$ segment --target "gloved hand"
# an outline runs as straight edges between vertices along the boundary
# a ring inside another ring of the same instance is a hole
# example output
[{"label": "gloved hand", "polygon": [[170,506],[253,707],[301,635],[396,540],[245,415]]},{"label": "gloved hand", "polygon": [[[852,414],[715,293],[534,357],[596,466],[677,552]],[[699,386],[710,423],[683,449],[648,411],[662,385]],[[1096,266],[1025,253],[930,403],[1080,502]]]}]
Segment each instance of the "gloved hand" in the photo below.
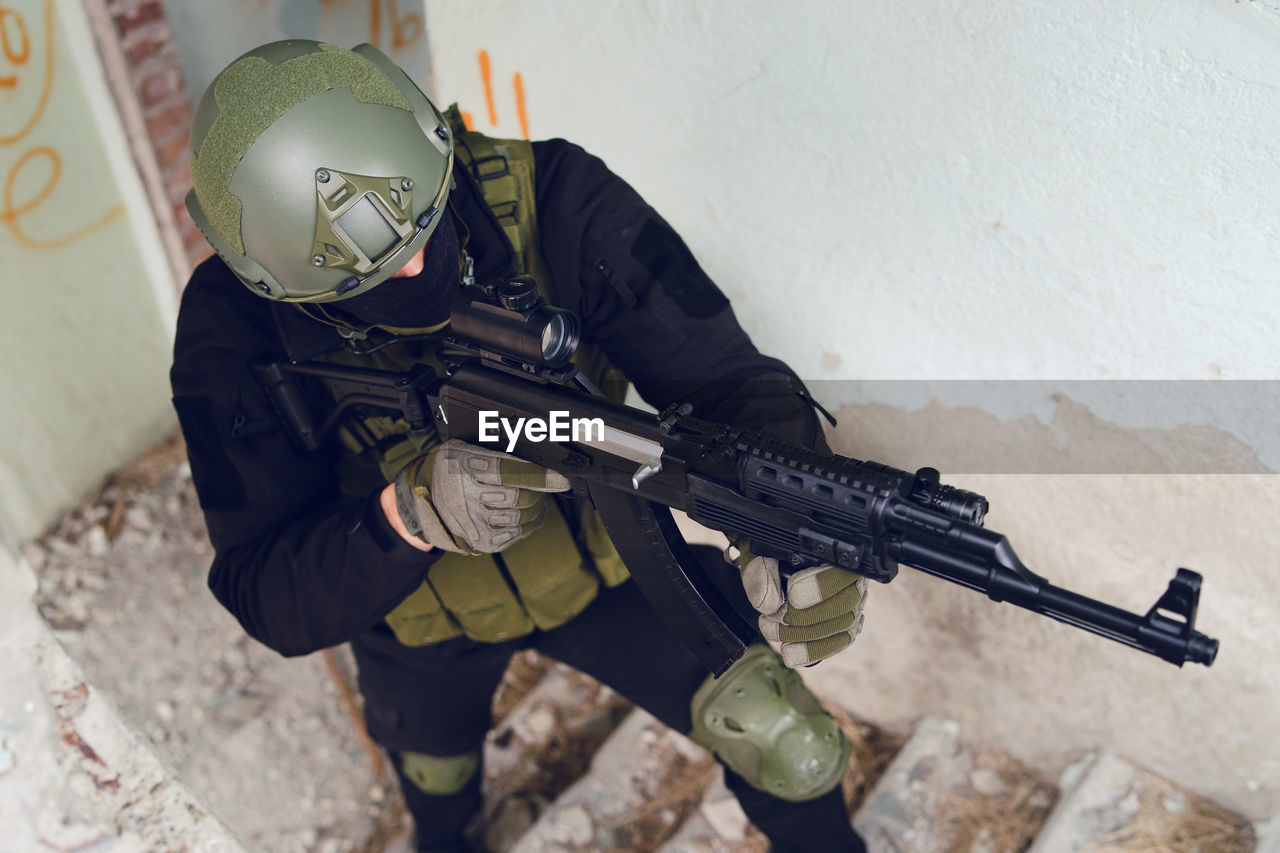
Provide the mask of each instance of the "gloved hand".
[{"label": "gloved hand", "polygon": [[849,646],[863,627],[863,608],[868,590],[866,577],[829,564],[822,564],[797,572],[790,577],[784,593],[777,559],[752,554],[749,543],[743,541],[736,560],[748,600],[759,613],[758,627],[764,638],[782,657],[787,666],[796,668],[820,661]]},{"label": "gloved hand", "polygon": [[458,553],[496,553],[532,533],[542,522],[546,509],[545,493],[568,490],[570,483],[558,473],[501,452],[450,439],[409,463],[397,478],[394,487],[396,507],[408,533],[435,547]]}]

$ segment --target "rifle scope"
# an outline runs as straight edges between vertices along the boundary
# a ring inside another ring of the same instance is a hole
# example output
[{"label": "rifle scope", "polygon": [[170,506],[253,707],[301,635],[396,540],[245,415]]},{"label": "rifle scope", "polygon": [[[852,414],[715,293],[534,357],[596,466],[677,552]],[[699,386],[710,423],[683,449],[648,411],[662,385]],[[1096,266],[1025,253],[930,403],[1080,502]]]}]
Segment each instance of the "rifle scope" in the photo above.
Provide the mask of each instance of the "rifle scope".
[{"label": "rifle scope", "polygon": [[464,287],[452,309],[451,322],[453,330],[460,337],[482,342],[504,355],[524,363],[538,364],[553,368],[568,364],[576,351],[580,337],[580,323],[572,313],[550,305],[539,296],[536,283],[532,278],[521,276],[496,285]]}]

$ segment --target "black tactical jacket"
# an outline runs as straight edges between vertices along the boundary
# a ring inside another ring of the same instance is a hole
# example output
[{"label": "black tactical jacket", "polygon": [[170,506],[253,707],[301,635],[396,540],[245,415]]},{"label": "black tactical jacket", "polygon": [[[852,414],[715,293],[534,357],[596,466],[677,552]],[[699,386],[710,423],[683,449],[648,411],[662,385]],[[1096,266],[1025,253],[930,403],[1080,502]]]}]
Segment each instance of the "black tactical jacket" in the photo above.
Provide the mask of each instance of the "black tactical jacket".
[{"label": "black tactical jacket", "polygon": [[[353,499],[340,494],[335,467],[341,448],[307,456],[293,450],[247,367],[260,356],[286,354],[299,361],[341,344],[334,330],[308,319],[294,306],[270,302],[251,293],[215,255],[197,268],[182,297],[171,378],[175,406],[187,444],[193,478],[216,554],[209,576],[209,587],[252,636],[285,655],[304,654],[349,640],[377,623],[421,583],[434,556],[412,548],[390,529],[374,493]],[[725,297],[706,276],[677,234],[626,184],[596,158],[562,139],[535,143],[537,209],[542,249],[562,307],[575,311],[583,322],[583,339],[599,344],[649,403],[659,408],[679,399],[693,402],[698,417],[767,430],[810,446],[822,444],[821,430],[791,371],[782,362],[761,355],[738,324]],[[469,247],[480,282],[517,272],[515,254],[469,176],[459,168],[451,205],[470,233]]]}]

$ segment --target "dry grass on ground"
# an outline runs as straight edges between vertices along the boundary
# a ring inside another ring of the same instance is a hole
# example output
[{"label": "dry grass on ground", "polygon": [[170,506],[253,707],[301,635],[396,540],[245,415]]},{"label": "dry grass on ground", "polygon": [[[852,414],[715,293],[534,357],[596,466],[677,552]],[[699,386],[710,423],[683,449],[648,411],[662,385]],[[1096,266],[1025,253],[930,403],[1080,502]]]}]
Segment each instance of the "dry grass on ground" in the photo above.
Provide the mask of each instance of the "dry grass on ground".
[{"label": "dry grass on ground", "polygon": [[705,789],[712,783],[718,767],[712,758],[691,761],[680,754],[664,771],[667,782],[661,786],[660,792],[641,807],[619,817],[606,826],[617,843],[609,853],[655,849],[681,826],[700,806]]},{"label": "dry grass on ground", "polygon": [[842,783],[846,806],[851,816],[859,808],[906,740],[870,724],[856,719],[849,713],[832,702],[824,700],[823,705],[829,710],[851,743],[851,751],[848,768]]},{"label": "dry grass on ground", "polygon": [[985,749],[975,753],[975,769],[970,778],[980,773],[999,782],[999,791],[968,790],[957,794],[943,803],[943,811],[936,819],[939,825],[947,826],[951,832],[954,850],[988,850],[997,853],[1017,853],[1026,849],[1035,838],[1053,806],[1057,796],[1056,786],[1039,778],[1026,766],[1005,754]]},{"label": "dry grass on ground", "polygon": [[1144,770],[1138,770],[1141,779],[1138,810],[1131,822],[1101,838],[1086,853],[1253,853],[1256,842],[1252,828],[1247,820],[1201,797],[1188,793],[1164,779]]}]

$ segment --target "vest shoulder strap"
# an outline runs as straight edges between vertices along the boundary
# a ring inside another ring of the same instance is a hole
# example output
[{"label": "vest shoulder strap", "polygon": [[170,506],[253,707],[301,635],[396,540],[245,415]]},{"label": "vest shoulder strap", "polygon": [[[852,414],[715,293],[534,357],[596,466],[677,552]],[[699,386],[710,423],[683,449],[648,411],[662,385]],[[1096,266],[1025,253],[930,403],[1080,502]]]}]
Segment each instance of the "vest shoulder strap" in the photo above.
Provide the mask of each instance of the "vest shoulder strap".
[{"label": "vest shoulder strap", "polygon": [[458,163],[467,169],[480,188],[485,204],[493,214],[514,248],[523,273],[534,277],[547,298],[554,302],[554,294],[547,291],[552,285],[539,249],[539,235],[535,199],[535,161],[531,143],[527,140],[495,138],[467,129],[457,104],[452,104],[444,114],[453,131],[455,143],[454,150]]},{"label": "vest shoulder strap", "polygon": [[[466,128],[461,112],[455,102],[443,114],[453,130],[456,160],[473,176],[481,190],[485,204],[491,210],[515,249],[523,274],[532,276],[538,283],[541,294],[552,304],[560,305],[555,281],[549,272],[540,250],[540,239],[536,212],[535,161],[531,143],[526,140],[492,138]],[[590,344],[582,344],[574,361],[613,401],[620,402],[625,398],[627,381],[623,374],[611,365],[601,349]]]}]

